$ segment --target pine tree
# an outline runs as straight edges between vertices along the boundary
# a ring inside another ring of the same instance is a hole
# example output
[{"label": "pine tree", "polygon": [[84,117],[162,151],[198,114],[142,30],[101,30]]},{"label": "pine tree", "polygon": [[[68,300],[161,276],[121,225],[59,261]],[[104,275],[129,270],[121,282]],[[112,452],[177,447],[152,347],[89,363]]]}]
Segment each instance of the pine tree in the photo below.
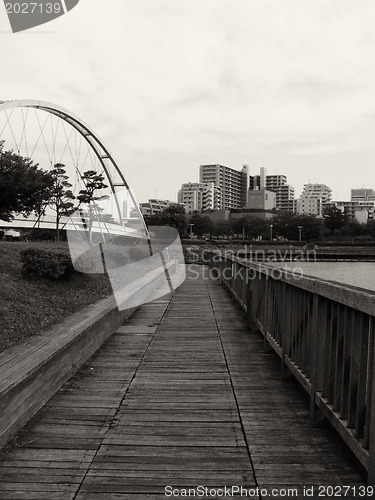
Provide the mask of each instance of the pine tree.
[{"label": "pine tree", "polygon": [[93,170],[88,171],[84,172],[81,178],[85,185],[85,189],[79,191],[77,198],[79,202],[84,204],[88,204],[89,232],[89,238],[90,246],[92,243],[92,225],[94,220],[98,219],[98,215],[103,211],[95,202],[96,200],[104,198],[102,196],[98,196],[94,193],[99,190],[104,189],[108,187],[104,182],[104,176],[100,174]]},{"label": "pine tree", "polygon": [[59,241],[60,235],[60,221],[63,216],[69,216],[74,211],[73,204],[75,197],[70,189],[72,186],[68,180],[69,178],[66,174],[65,165],[58,163],[56,163],[50,173],[53,179],[53,185],[50,191],[51,195],[48,202],[48,206],[56,213],[55,219],[56,225],[56,240]]}]

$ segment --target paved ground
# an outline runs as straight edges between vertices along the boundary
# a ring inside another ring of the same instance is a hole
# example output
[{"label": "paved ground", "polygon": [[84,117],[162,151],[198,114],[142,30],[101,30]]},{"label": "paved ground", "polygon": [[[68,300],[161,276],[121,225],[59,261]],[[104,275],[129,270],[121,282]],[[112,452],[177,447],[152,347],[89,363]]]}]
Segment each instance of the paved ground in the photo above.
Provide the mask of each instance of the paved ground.
[{"label": "paved ground", "polygon": [[[197,498],[222,498],[220,487],[246,488],[246,498],[290,498],[330,498],[319,494],[319,485],[352,486],[351,493],[344,498],[363,498],[358,488],[365,483],[341,445],[328,429],[312,429],[308,422],[308,402],[295,384],[280,380],[279,363],[273,354],[263,353],[263,338],[248,331],[240,312],[220,285],[202,275],[204,268],[190,266],[190,277],[175,294],[141,307],[82,370],[61,389],[19,435],[14,447],[0,455],[0,499],[51,500],[157,499],[183,497],[194,498],[192,491],[188,497],[182,489],[198,487],[212,489],[211,496],[198,496],[203,490],[196,490]],[[263,496],[256,495],[256,487],[262,489]],[[304,488],[309,488],[310,495],[304,494]]]}]

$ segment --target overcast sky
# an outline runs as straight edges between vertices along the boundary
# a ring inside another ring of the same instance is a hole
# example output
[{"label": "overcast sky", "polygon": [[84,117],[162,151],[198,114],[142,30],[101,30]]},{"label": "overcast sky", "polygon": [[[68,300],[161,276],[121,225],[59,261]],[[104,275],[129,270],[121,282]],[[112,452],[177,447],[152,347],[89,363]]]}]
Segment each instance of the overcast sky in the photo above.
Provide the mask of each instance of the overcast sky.
[{"label": "overcast sky", "polygon": [[268,174],[286,174],[298,197],[305,182],[323,182],[332,188],[334,199],[350,199],[350,188],[375,187],[375,2],[370,0],[81,0],[78,6],[57,20],[25,32],[12,35],[3,3],[0,4],[0,36],[1,58],[0,99],[38,99],[56,103],[78,115],[95,130],[113,154],[141,203],[151,197],[174,199],[181,183],[198,180],[199,164],[219,163],[238,169],[248,163],[252,174],[259,174],[259,167],[265,166]]}]

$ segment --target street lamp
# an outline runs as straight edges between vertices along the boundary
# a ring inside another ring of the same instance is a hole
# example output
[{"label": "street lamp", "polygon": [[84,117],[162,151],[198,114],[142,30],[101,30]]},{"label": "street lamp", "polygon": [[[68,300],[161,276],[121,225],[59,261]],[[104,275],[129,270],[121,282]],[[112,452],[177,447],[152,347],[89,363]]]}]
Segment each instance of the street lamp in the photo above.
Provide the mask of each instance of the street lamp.
[{"label": "street lamp", "polygon": [[301,235],[303,227],[304,226],[298,226],[299,234],[299,240],[301,243]]},{"label": "street lamp", "polygon": [[273,237],[272,232],[273,234],[273,224],[270,224],[270,238],[271,242],[273,241]]}]

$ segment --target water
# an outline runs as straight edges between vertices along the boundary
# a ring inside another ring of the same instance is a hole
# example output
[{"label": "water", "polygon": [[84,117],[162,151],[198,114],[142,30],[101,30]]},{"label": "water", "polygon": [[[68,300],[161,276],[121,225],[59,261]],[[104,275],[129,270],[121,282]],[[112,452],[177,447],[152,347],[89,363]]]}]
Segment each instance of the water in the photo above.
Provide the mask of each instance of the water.
[{"label": "water", "polygon": [[279,268],[285,268],[289,270],[297,269],[302,269],[304,275],[316,277],[328,281],[333,281],[361,288],[375,292],[375,262],[320,262],[298,263],[288,262],[284,263],[279,262],[270,264]]}]

